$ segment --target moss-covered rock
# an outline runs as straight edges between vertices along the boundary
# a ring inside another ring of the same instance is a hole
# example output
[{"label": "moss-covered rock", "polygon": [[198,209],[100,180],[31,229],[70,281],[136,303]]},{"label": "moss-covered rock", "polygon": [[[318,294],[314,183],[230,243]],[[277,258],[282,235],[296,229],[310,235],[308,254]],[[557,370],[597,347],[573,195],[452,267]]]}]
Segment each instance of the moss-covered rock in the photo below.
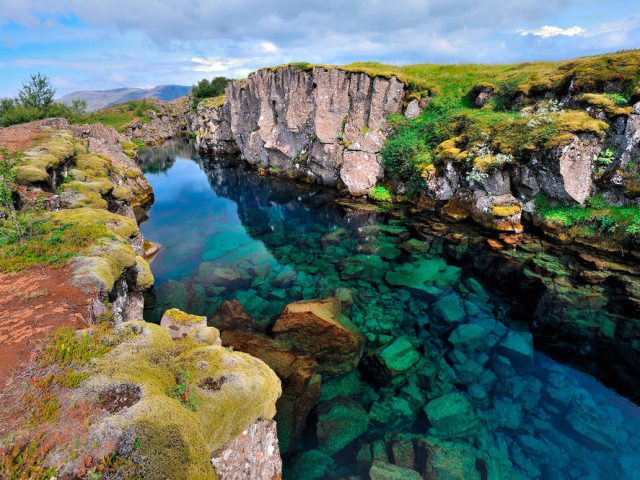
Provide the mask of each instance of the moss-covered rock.
[{"label": "moss-covered rock", "polygon": [[134,276],[135,288],[140,291],[147,290],[153,286],[154,282],[154,278],[149,265],[147,261],[140,256],[136,256],[136,262],[132,272]]},{"label": "moss-covered rock", "polygon": [[[190,339],[173,341],[168,330],[158,325],[141,322],[126,322],[116,329],[118,339],[114,348],[96,362],[90,378],[77,393],[78,398],[92,399],[106,406],[109,413],[95,429],[116,432],[121,444],[134,443],[137,447],[119,452],[143,468],[144,479],[216,479],[210,460],[211,452],[228,447],[236,437],[259,419],[271,419],[275,414],[275,404],[281,392],[280,382],[273,371],[264,363],[244,353],[232,352],[221,346],[205,346]],[[117,388],[127,384],[127,389]]]},{"label": "moss-covered rock", "polygon": [[52,170],[58,167],[63,163],[73,157],[77,148],[73,134],[68,131],[56,131],[51,133],[41,144],[27,151],[22,158],[21,162],[16,169],[16,180],[23,185],[46,183],[50,180],[50,174]]}]

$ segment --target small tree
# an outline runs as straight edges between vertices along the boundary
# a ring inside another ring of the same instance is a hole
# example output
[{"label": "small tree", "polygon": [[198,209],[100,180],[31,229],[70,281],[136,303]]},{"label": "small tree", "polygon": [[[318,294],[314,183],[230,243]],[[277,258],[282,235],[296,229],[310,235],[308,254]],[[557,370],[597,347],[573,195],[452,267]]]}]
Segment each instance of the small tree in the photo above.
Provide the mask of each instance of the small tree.
[{"label": "small tree", "polygon": [[30,81],[22,86],[22,89],[19,91],[18,96],[19,103],[25,107],[38,108],[36,109],[44,110],[52,104],[56,91],[51,84],[49,78],[39,73],[30,76]]},{"label": "small tree", "polygon": [[15,108],[16,104],[14,99],[10,98],[4,98],[0,99],[0,116],[4,115],[6,113],[11,111]]},{"label": "small tree", "polygon": [[81,115],[83,115],[87,113],[87,108],[88,104],[86,100],[76,99],[71,102],[70,107],[74,114]]}]

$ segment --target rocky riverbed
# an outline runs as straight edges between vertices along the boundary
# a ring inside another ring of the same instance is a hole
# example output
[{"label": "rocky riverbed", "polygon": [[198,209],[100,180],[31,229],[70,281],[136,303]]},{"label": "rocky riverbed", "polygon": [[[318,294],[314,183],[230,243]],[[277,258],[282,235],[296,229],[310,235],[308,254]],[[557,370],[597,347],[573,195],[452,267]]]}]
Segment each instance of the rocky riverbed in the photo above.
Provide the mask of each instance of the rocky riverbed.
[{"label": "rocky riverbed", "polygon": [[[280,446],[285,455],[285,475],[293,479],[365,477],[378,478],[631,478],[638,467],[638,408],[591,378],[542,354],[540,349],[607,380],[622,392],[626,379],[636,378],[632,361],[625,367],[623,360],[633,349],[633,342],[612,326],[624,316],[632,324],[635,306],[622,302],[624,286],[637,283],[635,270],[620,263],[552,245],[534,237],[484,237],[471,229],[399,209],[381,209],[371,204],[335,199],[333,194],[259,176],[221,161],[200,160],[188,146],[157,153],[165,173],[148,175],[158,198],[142,231],[165,246],[153,265],[157,285],[147,300],[147,318],[155,322],[168,304],[204,315],[221,330],[223,343],[263,359],[283,381],[283,396],[277,405]],[[607,350],[613,362],[597,360]]]}]

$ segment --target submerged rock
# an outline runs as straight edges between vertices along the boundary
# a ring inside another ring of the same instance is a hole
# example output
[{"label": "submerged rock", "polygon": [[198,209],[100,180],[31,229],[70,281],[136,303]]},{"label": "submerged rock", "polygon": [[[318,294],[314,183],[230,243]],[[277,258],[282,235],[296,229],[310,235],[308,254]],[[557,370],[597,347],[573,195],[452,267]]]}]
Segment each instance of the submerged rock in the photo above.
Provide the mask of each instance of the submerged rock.
[{"label": "submerged rock", "polygon": [[385,462],[376,461],[372,465],[369,471],[369,476],[370,480],[422,480],[422,476],[414,470]]},{"label": "submerged rock", "polygon": [[223,344],[256,357],[263,361],[273,369],[282,382],[283,394],[278,400],[276,406],[277,413],[276,418],[281,451],[287,452],[295,446],[304,430],[308,415],[315,405],[320,396],[321,390],[321,381],[317,363],[312,357],[296,354],[286,350],[274,340],[264,335],[225,330],[222,335]]},{"label": "submerged rock", "polygon": [[274,325],[272,330],[277,340],[290,347],[293,351],[314,357],[320,365],[319,372],[331,375],[338,375],[346,373],[356,367],[362,355],[364,347],[364,339],[358,328],[343,314],[339,299],[334,298],[297,302],[288,304]]},{"label": "submerged rock", "polygon": [[369,424],[369,417],[362,407],[357,403],[345,397],[338,397],[332,401],[320,405],[317,412],[318,416],[317,432],[318,442],[321,449],[327,453],[334,454],[340,451],[349,445],[367,431]]},{"label": "submerged rock", "polygon": [[417,261],[403,264],[390,271],[385,274],[385,279],[389,285],[396,286],[400,286],[425,292],[426,294],[437,295],[440,291],[440,287],[455,286],[460,282],[461,274],[461,269],[457,267],[448,265],[442,258],[426,258],[422,257]]},{"label": "submerged rock", "polygon": [[421,357],[407,337],[400,337],[388,345],[378,350],[368,354],[364,362],[367,369],[371,374],[375,378],[381,383],[387,383],[394,377],[403,373],[415,365]]},{"label": "submerged rock", "polygon": [[522,332],[511,330],[503,340],[499,342],[496,347],[496,351],[510,360],[514,365],[522,367],[530,367],[533,362],[533,338],[531,333],[527,332]]},{"label": "submerged rock", "polygon": [[463,437],[474,433],[480,427],[480,423],[471,404],[468,399],[464,394],[457,392],[452,392],[429,402],[424,408],[425,413],[430,423],[434,428],[438,435],[446,438]]}]

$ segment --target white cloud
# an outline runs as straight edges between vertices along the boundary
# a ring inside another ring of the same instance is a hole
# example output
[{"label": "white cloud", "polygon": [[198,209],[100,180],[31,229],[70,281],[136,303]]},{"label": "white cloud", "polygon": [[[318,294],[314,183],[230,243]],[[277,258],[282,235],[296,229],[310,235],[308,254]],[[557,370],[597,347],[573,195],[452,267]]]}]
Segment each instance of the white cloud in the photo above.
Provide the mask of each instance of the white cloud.
[{"label": "white cloud", "polygon": [[530,35],[544,38],[548,38],[562,36],[572,37],[575,36],[580,36],[585,34],[586,30],[579,26],[575,26],[567,28],[563,28],[556,26],[546,25],[538,29],[528,30],[521,29],[516,31],[523,36],[528,36]]},{"label": "white cloud", "polygon": [[235,59],[212,57],[194,57],[190,61],[197,64],[189,67],[184,67],[188,70],[199,72],[205,72],[209,73],[213,72],[218,73],[229,71],[243,64],[243,60]]},{"label": "white cloud", "polygon": [[259,46],[261,50],[267,53],[274,53],[278,51],[279,49],[274,43],[267,41],[259,43]]}]

